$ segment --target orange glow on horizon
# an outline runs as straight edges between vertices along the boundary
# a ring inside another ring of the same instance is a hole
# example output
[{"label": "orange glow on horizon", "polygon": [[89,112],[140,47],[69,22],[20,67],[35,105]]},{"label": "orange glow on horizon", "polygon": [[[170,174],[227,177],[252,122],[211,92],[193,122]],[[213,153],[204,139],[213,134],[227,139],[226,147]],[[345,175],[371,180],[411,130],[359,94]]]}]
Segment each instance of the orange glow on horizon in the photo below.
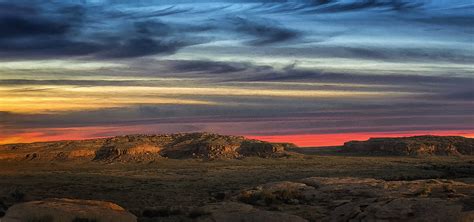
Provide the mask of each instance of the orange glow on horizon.
[{"label": "orange glow on horizon", "polygon": [[[286,142],[293,143],[299,146],[304,147],[336,146],[341,145],[345,142],[353,140],[366,140],[372,137],[399,137],[420,135],[459,136],[474,138],[474,131],[469,131],[450,130],[446,131],[423,131],[401,132],[376,132],[354,133],[322,134],[279,135],[260,136],[250,135],[245,136],[249,138],[273,142]],[[35,132],[27,132],[9,135],[0,136],[0,144],[24,143],[67,140],[78,140],[98,138],[121,135],[143,133],[143,126],[132,126],[122,127],[104,126],[102,127],[79,127],[42,129]]]},{"label": "orange glow on horizon", "polygon": [[462,136],[472,138],[474,138],[474,132],[470,131],[466,132],[467,131],[414,131],[412,132],[378,132],[356,133],[325,134],[312,134],[290,135],[259,136],[246,136],[249,138],[267,141],[272,142],[288,142],[293,143],[301,147],[311,147],[334,146],[338,146],[342,145],[346,142],[353,140],[366,140],[370,138],[379,137],[402,137],[422,135],[452,136]]},{"label": "orange glow on horizon", "polygon": [[68,140],[79,140],[88,139],[101,138],[99,137],[93,137],[78,133],[70,132],[72,133],[65,133],[61,135],[55,135],[49,136],[39,132],[33,132],[29,133],[22,133],[11,136],[6,136],[0,137],[0,145],[3,144],[27,143],[38,142],[59,141]]},{"label": "orange glow on horizon", "polygon": [[10,135],[6,135],[0,136],[0,144],[24,143],[41,142],[55,141],[70,140],[80,140],[89,139],[100,138],[119,135],[130,134],[134,134],[140,130],[140,128],[134,127],[126,127],[125,129],[121,127],[112,127],[105,126],[101,127],[77,127],[57,128],[39,129],[35,132],[29,132],[21,133]]}]

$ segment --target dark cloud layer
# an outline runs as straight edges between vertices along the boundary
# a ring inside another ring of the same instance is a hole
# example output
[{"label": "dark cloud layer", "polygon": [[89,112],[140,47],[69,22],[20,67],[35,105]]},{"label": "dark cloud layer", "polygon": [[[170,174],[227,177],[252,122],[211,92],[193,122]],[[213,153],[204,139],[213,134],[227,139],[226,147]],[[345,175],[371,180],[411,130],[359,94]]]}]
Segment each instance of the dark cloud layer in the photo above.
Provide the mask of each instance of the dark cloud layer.
[{"label": "dark cloud layer", "polygon": [[[264,46],[289,46],[296,44],[326,41],[335,36],[334,32],[321,32],[317,22],[321,20],[316,12],[326,12],[333,13],[364,10],[374,8],[381,8],[398,10],[425,7],[428,3],[421,1],[394,0],[390,1],[380,0],[347,1],[333,0],[277,0],[242,1],[269,3],[241,9],[232,9],[231,5],[211,7],[205,10],[195,6],[180,7],[176,5],[156,8],[150,6],[164,4],[156,0],[150,3],[126,1],[121,2],[105,1],[99,4],[76,1],[52,1],[46,0],[24,1],[12,1],[0,0],[0,59],[31,58],[60,58],[81,57],[97,59],[129,58],[165,54],[172,54],[186,47],[219,40],[240,40],[251,47]],[[336,57],[396,61],[411,59],[427,60],[432,59],[458,63],[466,63],[472,60],[472,53],[459,53],[443,49],[402,48],[396,49],[386,47],[370,48],[347,45],[334,47],[313,46],[314,52],[310,56],[326,55]],[[392,17],[392,19],[407,20],[411,23],[417,22],[432,25],[452,25],[464,27],[473,19],[472,15],[431,14],[424,12],[419,15],[409,13],[400,18]],[[280,15],[285,16],[291,14],[314,15],[303,29],[286,25],[286,20],[273,16]],[[187,15],[188,21],[170,19],[170,16],[182,17]],[[472,29],[465,28],[460,31],[472,34]],[[367,18],[359,23],[377,22]],[[223,2],[229,4],[243,2],[229,0]],[[184,4],[193,1],[179,1]],[[139,5],[139,8],[130,7]]]},{"label": "dark cloud layer", "polygon": [[2,31],[0,38],[19,38],[27,36],[35,36],[58,35],[62,35],[69,31],[70,27],[69,24],[62,24],[55,21],[51,21],[43,18],[32,19],[10,15],[4,15],[0,17],[0,28]]},{"label": "dark cloud layer", "polygon": [[337,73],[305,69],[299,69],[291,66],[280,71],[276,71],[259,74],[261,75],[241,79],[239,80],[250,81],[265,82],[272,81],[295,82],[326,82],[349,83],[372,84],[412,85],[425,85],[429,86],[432,84],[450,84],[469,85],[473,84],[474,79],[470,77],[460,77],[438,76],[429,76],[415,75],[399,74],[385,75],[363,74]]},{"label": "dark cloud layer", "polygon": [[[124,20],[126,16],[117,14],[104,7],[89,7],[84,4],[62,3],[51,3],[47,1],[36,1],[31,3],[23,1],[2,3],[3,7],[9,9],[8,12],[0,14],[0,57],[9,58],[45,58],[52,57],[85,56],[104,58],[119,58],[138,57],[159,54],[170,54],[186,46],[200,43],[200,40],[190,39],[180,33],[176,33],[171,24],[164,24],[155,17],[149,20],[137,19]],[[99,21],[112,16],[118,16],[115,20],[111,19]]]},{"label": "dark cloud layer", "polygon": [[223,74],[236,72],[245,70],[249,68],[249,64],[237,63],[231,63],[211,61],[193,60],[189,61],[171,61],[165,62],[171,67],[171,71],[178,72],[198,72],[218,74]]},{"label": "dark cloud layer", "polygon": [[11,2],[0,2],[4,13],[0,13],[0,57],[7,58],[37,58],[60,57],[82,56],[98,58],[124,58],[137,57],[160,54],[172,54],[184,47],[207,42],[207,39],[193,35],[195,33],[210,31],[226,30],[240,34],[251,36],[255,39],[248,42],[252,45],[265,45],[290,40],[297,37],[299,33],[264,20],[258,22],[238,17],[231,20],[230,28],[220,23],[204,24],[161,22],[160,17],[186,12],[186,10],[177,9],[173,7],[152,11],[123,11],[102,5],[92,7],[86,4],[50,2],[45,0],[30,2],[25,1]]},{"label": "dark cloud layer", "polygon": [[254,37],[255,39],[248,42],[251,45],[258,46],[284,42],[295,39],[301,34],[297,31],[282,27],[277,24],[272,24],[271,22],[267,22],[263,21],[259,22],[255,19],[251,20],[240,17],[236,17],[236,18],[232,20],[232,25],[235,26],[236,31],[249,35]]},{"label": "dark cloud layer", "polygon": [[444,7],[449,7],[455,5],[457,5],[459,1],[453,1],[452,3],[448,1],[442,1],[408,0],[256,0],[253,2],[276,3],[300,3],[305,4],[308,6],[314,6],[318,7],[324,11],[330,12],[341,11],[360,10],[370,8],[383,8],[392,10],[396,10],[413,9],[420,8],[424,6],[428,6],[444,4]]},{"label": "dark cloud layer", "polygon": [[394,10],[402,10],[411,9],[423,6],[423,2],[419,1],[405,0],[366,0],[347,2],[342,2],[338,0],[314,0],[309,2],[314,4],[326,6],[327,7],[322,8],[323,11],[327,11],[331,12],[338,11],[344,11],[359,10],[369,8],[383,7]]}]

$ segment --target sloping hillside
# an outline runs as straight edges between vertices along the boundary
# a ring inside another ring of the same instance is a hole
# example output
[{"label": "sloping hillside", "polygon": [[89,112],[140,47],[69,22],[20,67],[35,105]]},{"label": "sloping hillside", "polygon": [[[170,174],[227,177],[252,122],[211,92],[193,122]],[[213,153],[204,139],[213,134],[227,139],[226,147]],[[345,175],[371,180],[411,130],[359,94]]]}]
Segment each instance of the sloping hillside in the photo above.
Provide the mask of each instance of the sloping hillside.
[{"label": "sloping hillside", "polygon": [[175,159],[190,158],[216,159],[229,158],[240,158],[248,156],[269,157],[274,157],[285,155],[285,147],[294,146],[290,144],[280,144],[248,139],[237,136],[229,136],[206,133],[190,133],[188,134],[144,135],[129,135],[106,138],[76,141],[69,141],[47,142],[24,144],[12,144],[0,146],[0,159],[19,160],[56,160],[60,161],[73,160],[116,161],[131,161],[129,160],[142,161],[153,160],[161,158],[171,158]]}]

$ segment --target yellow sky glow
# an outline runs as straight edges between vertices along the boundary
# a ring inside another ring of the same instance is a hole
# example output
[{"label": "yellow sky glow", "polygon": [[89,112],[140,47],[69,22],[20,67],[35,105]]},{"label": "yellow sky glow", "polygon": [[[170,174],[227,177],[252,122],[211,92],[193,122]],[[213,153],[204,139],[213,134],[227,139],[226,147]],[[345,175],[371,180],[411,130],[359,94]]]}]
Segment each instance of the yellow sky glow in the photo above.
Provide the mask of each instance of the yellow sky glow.
[{"label": "yellow sky glow", "polygon": [[291,90],[252,88],[220,87],[157,87],[123,86],[118,87],[112,86],[98,86],[88,87],[66,86],[24,86],[22,87],[0,87],[0,111],[20,113],[42,113],[83,110],[90,110],[106,108],[124,107],[142,104],[165,104],[188,105],[215,105],[218,103],[208,100],[203,100],[185,97],[206,96],[212,96],[233,97],[237,96],[260,97],[289,97],[310,99],[339,98],[355,98],[362,99],[366,98],[383,97],[392,98],[412,94],[405,92],[385,92],[363,91],[335,90]]}]

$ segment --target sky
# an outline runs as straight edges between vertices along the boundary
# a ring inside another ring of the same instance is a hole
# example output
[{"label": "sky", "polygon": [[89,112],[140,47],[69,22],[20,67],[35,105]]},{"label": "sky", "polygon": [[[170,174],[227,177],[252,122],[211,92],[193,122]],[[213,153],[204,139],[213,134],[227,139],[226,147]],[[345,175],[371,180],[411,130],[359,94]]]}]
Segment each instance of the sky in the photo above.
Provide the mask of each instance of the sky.
[{"label": "sky", "polygon": [[292,142],[301,146],[322,146],[339,145],[348,140],[362,140],[371,137],[404,136],[428,134],[474,136],[474,2],[470,0],[179,0],[172,1],[156,0],[0,0],[0,144],[41,141],[95,138],[127,134],[154,134],[201,131],[244,136],[276,142]]}]

